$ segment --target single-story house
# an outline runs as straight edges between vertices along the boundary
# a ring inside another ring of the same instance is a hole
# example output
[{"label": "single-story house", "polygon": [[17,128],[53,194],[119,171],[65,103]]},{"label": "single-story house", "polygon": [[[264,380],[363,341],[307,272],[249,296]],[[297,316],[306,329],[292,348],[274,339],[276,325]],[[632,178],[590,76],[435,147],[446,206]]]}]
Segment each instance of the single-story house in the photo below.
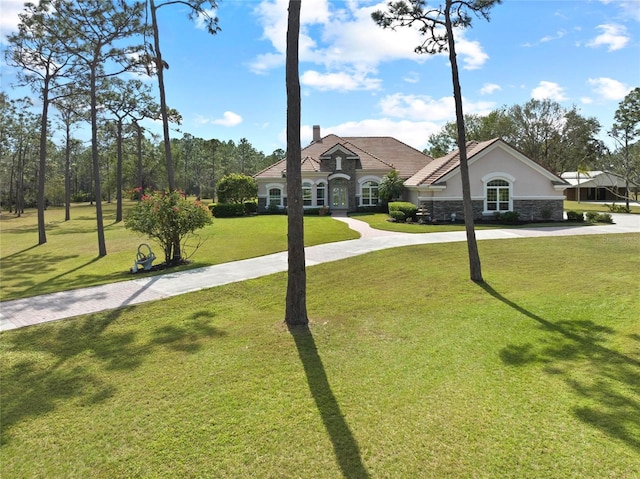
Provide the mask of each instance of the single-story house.
[{"label": "single-story house", "polygon": [[[565,172],[560,176],[571,185],[566,190],[566,199],[574,201],[622,201],[626,195],[626,189],[625,180],[621,177],[613,173],[601,171],[591,171],[575,172]],[[638,185],[629,185],[630,189],[638,188]]]},{"label": "single-story house", "polygon": [[[407,179],[434,159],[392,137],[341,137],[331,134],[321,138],[320,126],[313,126],[313,142],[301,150],[301,164],[303,195],[303,204],[305,208],[316,208],[324,206],[334,210],[356,211],[360,208],[375,207],[378,203],[378,186],[383,177],[395,169],[402,179]],[[271,207],[283,208],[287,206],[286,189],[286,159],[273,164],[255,175],[258,186],[258,210],[264,211]]]},{"label": "single-story house", "polygon": [[[329,207],[333,210],[344,210],[348,212],[374,207],[378,204],[378,187],[384,176],[395,169],[404,181],[405,191],[403,199],[423,208],[431,218],[450,220],[452,213],[458,219],[463,219],[462,194],[459,156],[457,151],[436,160],[392,137],[341,137],[331,134],[321,138],[319,126],[314,126],[313,142],[302,150],[302,164],[303,202],[305,208]],[[467,149],[474,214],[475,219],[492,216],[497,212],[518,211],[521,219],[530,220],[549,219],[562,221],[564,193],[569,184],[500,139],[494,139],[486,142],[469,142]],[[258,184],[258,211],[265,211],[271,207],[286,208],[286,159],[265,169],[254,176]]]}]

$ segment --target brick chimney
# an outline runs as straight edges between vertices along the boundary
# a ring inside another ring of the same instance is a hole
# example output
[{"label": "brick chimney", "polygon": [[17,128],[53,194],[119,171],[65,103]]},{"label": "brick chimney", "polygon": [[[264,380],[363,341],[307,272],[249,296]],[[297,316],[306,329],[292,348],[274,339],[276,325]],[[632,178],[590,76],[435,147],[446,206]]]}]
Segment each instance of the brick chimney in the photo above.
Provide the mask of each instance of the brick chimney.
[{"label": "brick chimney", "polygon": [[321,140],[321,132],[320,125],[313,125],[313,136],[312,141],[313,143],[318,142]]}]

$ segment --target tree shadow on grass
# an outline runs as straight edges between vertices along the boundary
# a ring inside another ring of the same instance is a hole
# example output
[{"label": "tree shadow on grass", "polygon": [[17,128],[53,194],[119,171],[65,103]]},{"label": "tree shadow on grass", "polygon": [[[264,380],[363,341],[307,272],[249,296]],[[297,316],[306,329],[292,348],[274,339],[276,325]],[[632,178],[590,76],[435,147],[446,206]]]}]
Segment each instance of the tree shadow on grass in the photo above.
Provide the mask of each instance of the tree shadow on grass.
[{"label": "tree shadow on grass", "polygon": [[27,252],[40,246],[42,246],[38,244],[34,244],[34,245],[27,247],[26,248],[3,257],[3,261],[6,261]]},{"label": "tree shadow on grass", "polygon": [[337,461],[344,477],[349,479],[362,478],[368,478],[369,475],[363,463],[358,445],[341,411],[337,400],[332,391],[321,359],[318,352],[311,330],[306,326],[289,326],[289,330],[294,339],[298,353],[304,368],[310,391],[313,397],[323,422],[332,442]]},{"label": "tree shadow on grass", "polygon": [[[11,287],[13,290],[20,289],[28,290],[39,286],[36,280],[38,275],[46,275],[55,271],[58,263],[78,257],[78,254],[56,255],[46,253],[38,256],[15,254],[9,258],[2,258],[2,273],[4,277],[11,278]],[[21,251],[22,254],[32,248]]]},{"label": "tree shadow on grass", "polygon": [[[30,418],[45,415],[68,403],[87,407],[107,401],[117,394],[119,372],[126,373],[139,367],[160,348],[168,348],[174,351],[188,354],[198,351],[207,338],[221,336],[225,334],[210,324],[212,314],[205,311],[197,311],[177,325],[169,327],[164,323],[151,327],[147,337],[141,337],[142,327],[137,327],[135,323],[112,327],[124,312],[146,306],[138,305],[42,325],[28,327],[2,333],[2,361],[0,365],[2,380],[0,407],[0,421],[2,425],[0,443],[5,444],[11,439],[13,427]],[[19,361],[10,361],[15,357],[21,357]]]},{"label": "tree shadow on grass", "polygon": [[565,381],[583,401],[572,412],[580,420],[623,442],[634,449],[640,451],[640,359],[605,346],[609,338],[617,332],[611,328],[598,324],[590,319],[549,321],[506,298],[485,283],[482,288],[492,296],[520,313],[538,323],[541,330],[549,334],[537,344],[509,344],[499,354],[505,364],[512,366],[522,366],[534,363],[544,364],[546,373],[562,376]]}]

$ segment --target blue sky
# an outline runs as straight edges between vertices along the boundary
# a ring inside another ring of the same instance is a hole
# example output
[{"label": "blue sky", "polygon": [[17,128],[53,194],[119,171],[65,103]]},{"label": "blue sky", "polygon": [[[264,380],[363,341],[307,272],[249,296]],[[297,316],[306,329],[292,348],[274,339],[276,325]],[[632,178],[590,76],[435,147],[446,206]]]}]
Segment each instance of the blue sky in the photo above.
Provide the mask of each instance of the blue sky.
[{"label": "blue sky", "polygon": [[[498,107],[524,103],[533,98],[555,100],[568,109],[575,105],[584,116],[598,118],[605,131],[610,129],[618,104],[631,89],[640,85],[640,2],[636,0],[506,0],[492,9],[490,22],[475,18],[473,28],[455,33],[465,113],[485,114]],[[302,0],[300,66],[302,93],[302,145],[310,143],[312,125],[320,124],[323,135],[330,133],[346,136],[393,136],[420,150],[426,147],[429,135],[438,131],[443,124],[455,119],[449,62],[447,55],[416,55],[413,50],[420,41],[417,32],[406,29],[395,31],[379,29],[370,18],[371,12],[384,7],[384,2],[350,0],[346,1]],[[277,148],[285,149],[286,103],[284,68],[288,0],[221,0],[217,13],[222,31],[213,37],[189,19],[181,6],[160,8],[161,49],[170,67],[165,76],[168,103],[183,115],[181,130],[206,139],[237,140],[244,137],[267,155]],[[1,0],[2,37],[14,29],[22,2]],[[1,88],[11,93],[12,71],[2,64]]]}]

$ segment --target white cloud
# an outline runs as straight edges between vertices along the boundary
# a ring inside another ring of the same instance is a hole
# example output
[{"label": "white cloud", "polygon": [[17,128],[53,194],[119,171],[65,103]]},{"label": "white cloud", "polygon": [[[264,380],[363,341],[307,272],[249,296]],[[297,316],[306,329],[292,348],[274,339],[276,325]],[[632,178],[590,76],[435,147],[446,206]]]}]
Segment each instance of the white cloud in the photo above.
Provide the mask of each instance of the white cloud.
[{"label": "white cloud", "polygon": [[[455,119],[455,106],[453,97],[446,97],[436,100],[428,96],[418,95],[407,95],[396,93],[385,97],[380,100],[379,106],[384,116],[400,118],[417,121],[434,121],[445,122]],[[488,114],[496,105],[492,102],[473,102],[463,99],[465,109],[465,113]]]},{"label": "white cloud", "polygon": [[586,104],[592,104],[594,102],[592,98],[588,97],[581,97],[580,99],[581,103]]},{"label": "white cloud", "polygon": [[[405,59],[420,63],[427,61],[433,55],[419,55],[414,52],[415,48],[425,40],[416,29],[399,28],[395,31],[378,27],[371,19],[371,14],[374,10],[387,8],[385,4],[372,5],[353,0],[344,3],[325,0],[309,0],[302,3],[299,63],[308,62],[324,66],[330,73],[345,68],[351,71],[372,72],[383,62]],[[285,57],[287,21],[287,0],[263,0],[255,10],[263,29],[263,39],[269,41],[274,51],[256,57],[251,66],[251,71],[263,73],[271,68],[283,66]],[[456,35],[458,56],[464,69],[477,69],[487,61],[488,57],[479,42],[465,39],[465,31],[461,30]],[[447,52],[438,55],[446,57]]]},{"label": "white cloud", "polygon": [[501,91],[502,89],[500,85],[491,83],[485,83],[480,90],[480,94],[483,95],[488,95],[492,94],[497,91]]},{"label": "white cloud", "polygon": [[620,8],[625,18],[631,19],[636,21],[640,21],[640,8],[638,8],[638,4],[637,0],[600,0],[604,5],[613,4],[619,8]]},{"label": "white cloud", "polygon": [[469,41],[465,39],[462,31],[460,31],[455,34],[456,45],[455,47],[457,55],[462,55],[463,68],[467,70],[473,70],[478,69],[483,66],[490,57],[483,51],[479,41]]},{"label": "white cloud", "polygon": [[0,42],[5,42],[8,34],[15,32],[18,30],[19,19],[18,14],[24,11],[25,0],[2,0],[0,20]]},{"label": "white cloud", "polygon": [[203,30],[207,30],[207,21],[216,17],[217,15],[217,9],[203,9],[203,13],[199,13],[196,18],[195,21],[196,28]]},{"label": "white cloud", "polygon": [[419,74],[416,72],[408,72],[406,76],[402,79],[406,82],[409,83],[414,84],[419,82],[420,78]]},{"label": "white cloud", "polygon": [[241,116],[233,112],[229,111],[224,111],[223,118],[219,119],[213,120],[213,124],[229,127],[235,126],[243,122],[243,120]]},{"label": "white cloud", "polygon": [[558,30],[554,35],[549,35],[545,36],[540,39],[540,43],[544,43],[552,41],[561,39],[562,38],[566,35],[566,31],[562,30]]},{"label": "white cloud", "polygon": [[243,118],[239,115],[233,112],[229,111],[224,111],[222,118],[214,119],[207,118],[201,115],[196,115],[195,120],[196,123],[202,125],[211,124],[218,125],[226,127],[231,127],[236,126],[243,122]]},{"label": "white cloud", "polygon": [[616,100],[614,101],[622,100],[632,89],[632,88],[614,79],[603,77],[598,78],[588,78],[587,83],[591,85],[594,92],[597,96],[607,100]]},{"label": "white cloud", "polygon": [[561,86],[554,82],[545,81],[541,81],[537,87],[532,90],[531,95],[532,99],[541,100],[547,99],[557,101],[563,101],[567,99],[564,90]]},{"label": "white cloud", "polygon": [[[428,139],[430,135],[439,132],[442,125],[434,122],[424,121],[395,120],[387,118],[379,119],[366,119],[359,121],[353,121],[331,126],[321,125],[321,135],[335,134],[343,137],[352,136],[388,136],[393,137],[421,151],[428,146]],[[311,125],[301,125],[301,143],[304,148],[312,142],[313,133]],[[280,147],[286,147],[286,130],[282,130],[278,136]]]},{"label": "white cloud", "polygon": [[334,90],[344,92],[358,90],[376,90],[380,89],[381,80],[368,77],[366,74],[358,73],[350,74],[346,72],[326,73],[323,74],[313,70],[308,70],[301,75],[300,80],[302,85],[312,87],[321,91],[325,91]]},{"label": "white cloud", "polygon": [[[405,120],[398,121],[386,118],[379,119],[367,119],[360,121],[347,122],[333,126],[326,127],[322,127],[321,134],[324,136],[331,133],[341,136],[391,136],[417,149],[422,150],[428,146],[428,139],[431,134],[437,133],[441,129],[441,125],[427,121],[417,122]],[[304,147],[311,142],[312,136],[312,126],[303,126],[301,129],[301,141]],[[285,137],[283,132],[281,139]]]},{"label": "white cloud", "polygon": [[601,46],[608,46],[608,50],[609,52],[621,49],[625,47],[631,38],[627,33],[626,27],[622,25],[612,24],[604,24],[596,27],[603,32],[588,43],[587,46],[595,48]]}]

